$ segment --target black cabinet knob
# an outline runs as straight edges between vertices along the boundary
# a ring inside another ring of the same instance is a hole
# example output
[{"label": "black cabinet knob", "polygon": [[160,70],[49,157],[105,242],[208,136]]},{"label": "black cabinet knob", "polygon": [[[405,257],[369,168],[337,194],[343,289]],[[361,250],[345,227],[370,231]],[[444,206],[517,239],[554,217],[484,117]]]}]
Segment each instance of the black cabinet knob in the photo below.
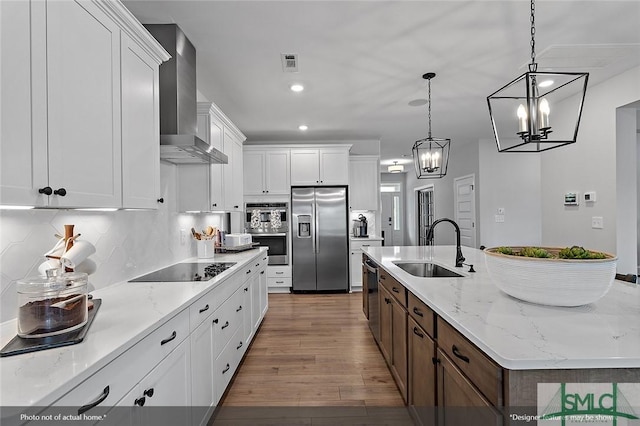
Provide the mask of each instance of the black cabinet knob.
[{"label": "black cabinet knob", "polygon": [[144,396],[153,397],[154,393],[154,388],[152,388],[145,390],[143,393]]},{"label": "black cabinet knob", "polygon": [[48,186],[41,188],[37,191],[41,194],[44,194],[48,196],[52,194],[53,192],[52,188]]},{"label": "black cabinet knob", "polygon": [[162,197],[160,198],[158,198],[157,201],[159,203],[164,203],[164,198]]},{"label": "black cabinet knob", "polygon": [[141,407],[145,405],[146,399],[145,397],[143,397],[136,399],[134,402],[134,404],[139,406]]},{"label": "black cabinet knob", "polygon": [[62,197],[66,195],[67,193],[66,189],[64,188],[60,188],[58,189],[53,191],[53,194],[56,195],[62,196]]}]

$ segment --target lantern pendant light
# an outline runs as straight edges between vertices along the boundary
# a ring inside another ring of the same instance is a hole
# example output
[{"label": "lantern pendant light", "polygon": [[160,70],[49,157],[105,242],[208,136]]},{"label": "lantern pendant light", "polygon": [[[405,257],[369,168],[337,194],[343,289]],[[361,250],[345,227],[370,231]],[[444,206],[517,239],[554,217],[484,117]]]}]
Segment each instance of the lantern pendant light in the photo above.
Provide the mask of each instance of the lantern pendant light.
[{"label": "lantern pendant light", "polygon": [[451,139],[433,138],[431,130],[431,79],[437,75],[430,72],[423,75],[423,78],[428,81],[428,137],[415,142],[412,151],[416,174],[418,179],[432,179],[441,178],[446,175],[448,166],[450,146]]},{"label": "lantern pendant light", "polygon": [[[487,97],[488,105],[498,152],[540,152],[576,142],[579,124],[582,112],[589,74],[581,72],[538,72],[535,56],[535,0],[531,0],[531,12],[530,16],[531,30],[531,62],[528,66],[528,71]],[[552,112],[561,106],[564,113],[562,123],[553,123]]]}]

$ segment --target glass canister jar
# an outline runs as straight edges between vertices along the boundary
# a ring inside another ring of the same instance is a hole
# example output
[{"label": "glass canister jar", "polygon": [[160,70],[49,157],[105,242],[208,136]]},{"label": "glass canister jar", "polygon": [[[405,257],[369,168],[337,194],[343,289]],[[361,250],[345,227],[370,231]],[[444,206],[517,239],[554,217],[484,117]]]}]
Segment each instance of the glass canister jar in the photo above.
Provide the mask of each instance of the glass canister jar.
[{"label": "glass canister jar", "polygon": [[48,276],[36,276],[17,281],[18,301],[18,336],[25,338],[41,338],[69,332],[80,328],[86,324],[88,317],[88,306],[87,299],[88,277],[86,273],[72,272],[65,273],[60,269],[46,270]]}]

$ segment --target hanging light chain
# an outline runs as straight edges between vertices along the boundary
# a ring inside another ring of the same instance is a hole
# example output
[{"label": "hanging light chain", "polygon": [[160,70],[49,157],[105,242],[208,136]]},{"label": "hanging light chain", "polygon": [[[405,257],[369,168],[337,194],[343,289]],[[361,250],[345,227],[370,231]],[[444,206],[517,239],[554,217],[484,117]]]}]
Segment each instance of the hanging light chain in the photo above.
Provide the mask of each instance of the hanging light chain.
[{"label": "hanging light chain", "polygon": [[429,77],[428,82],[428,138],[430,139],[432,138],[431,125],[431,80]]},{"label": "hanging light chain", "polygon": [[529,67],[531,71],[536,71],[537,67],[535,60],[535,31],[536,33],[535,26],[535,0],[531,0],[531,12],[530,17],[531,29],[530,31],[531,35],[531,39],[530,43],[531,47],[531,63]]}]

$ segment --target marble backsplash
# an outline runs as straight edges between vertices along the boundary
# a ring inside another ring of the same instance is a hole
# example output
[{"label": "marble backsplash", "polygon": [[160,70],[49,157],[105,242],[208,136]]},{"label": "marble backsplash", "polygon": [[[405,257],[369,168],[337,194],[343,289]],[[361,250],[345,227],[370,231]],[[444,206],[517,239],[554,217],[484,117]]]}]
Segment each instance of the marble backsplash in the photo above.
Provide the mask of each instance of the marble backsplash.
[{"label": "marble backsplash", "polygon": [[[16,280],[37,274],[37,268],[45,259],[43,254],[54,246],[57,240],[54,234],[64,234],[64,224],[73,224],[75,232],[81,234],[78,240],[85,240],[96,246],[96,253],[88,257],[97,264],[97,271],[89,276],[90,288],[102,288],[149,272],[196,255],[195,244],[190,232],[191,226],[200,231],[208,225],[219,227],[223,216],[216,214],[177,214],[175,201],[175,166],[162,163],[162,192],[165,202],[155,211],[129,211],[97,212],[51,209],[17,210],[0,210],[0,321],[4,322],[16,317],[17,309]],[[186,231],[186,235],[181,238],[181,229]]]}]

